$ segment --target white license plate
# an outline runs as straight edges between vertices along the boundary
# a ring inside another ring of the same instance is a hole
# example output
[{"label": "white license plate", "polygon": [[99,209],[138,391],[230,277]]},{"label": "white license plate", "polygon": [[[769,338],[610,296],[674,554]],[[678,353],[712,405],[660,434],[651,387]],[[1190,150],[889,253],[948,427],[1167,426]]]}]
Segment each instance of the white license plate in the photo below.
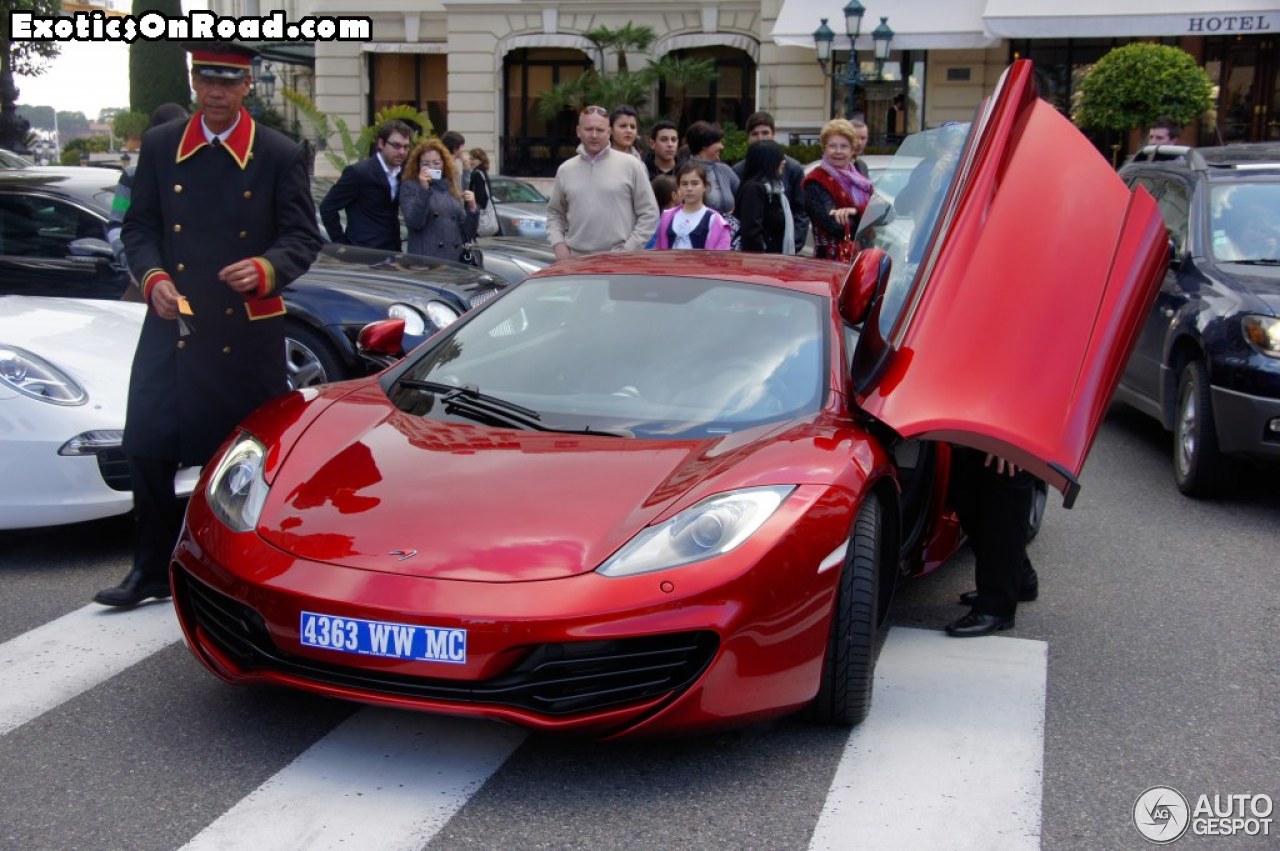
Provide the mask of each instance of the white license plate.
[{"label": "white license plate", "polygon": [[304,611],[300,615],[300,635],[302,645],[341,652],[390,658],[451,664],[466,664],[466,651],[467,633],[465,629],[424,626],[342,617]]}]

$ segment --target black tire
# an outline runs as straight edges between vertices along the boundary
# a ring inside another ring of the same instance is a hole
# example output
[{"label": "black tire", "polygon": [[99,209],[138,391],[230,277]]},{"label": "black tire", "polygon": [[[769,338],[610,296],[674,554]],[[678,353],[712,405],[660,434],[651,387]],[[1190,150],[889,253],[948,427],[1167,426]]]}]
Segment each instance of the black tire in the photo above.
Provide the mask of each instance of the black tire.
[{"label": "black tire", "polygon": [[1027,541],[1029,542],[1035,539],[1042,526],[1048,498],[1048,485],[1042,480],[1037,479],[1033,485],[1032,498],[1027,527]]},{"label": "black tire", "polygon": [[1223,493],[1235,483],[1238,473],[1238,464],[1219,451],[1215,424],[1213,418],[1210,386],[1206,367],[1202,361],[1190,360],[1180,370],[1173,426],[1173,456],[1175,481],[1182,494],[1194,497],[1209,497]]},{"label": "black tire", "polygon": [[330,344],[317,332],[297,322],[289,321],[286,325],[285,357],[290,389],[294,390],[345,379],[347,375],[341,360]]},{"label": "black tire", "polygon": [[807,711],[808,718],[817,723],[849,726],[860,723],[868,714],[871,703],[875,663],[880,644],[879,585],[882,539],[882,509],[877,494],[868,493],[856,517],[833,608],[831,630],[818,693]]}]

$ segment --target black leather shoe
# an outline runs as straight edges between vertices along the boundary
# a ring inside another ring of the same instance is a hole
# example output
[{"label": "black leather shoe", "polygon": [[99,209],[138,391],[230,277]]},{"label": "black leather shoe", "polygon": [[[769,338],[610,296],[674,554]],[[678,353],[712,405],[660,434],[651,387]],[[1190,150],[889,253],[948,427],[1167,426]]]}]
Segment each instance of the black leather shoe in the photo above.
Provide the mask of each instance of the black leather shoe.
[{"label": "black leather shoe", "polygon": [[1015,624],[1015,618],[1011,616],[1004,617],[972,611],[946,627],[946,633],[953,637],[978,637],[992,634],[996,632],[1012,628]]},{"label": "black leather shoe", "polygon": [[[1035,601],[1038,597],[1038,576],[1033,569],[1021,588],[1017,598],[1018,602],[1026,602]],[[978,594],[976,590],[972,590],[960,594],[958,599],[961,604],[972,607],[978,603]]]},{"label": "black leather shoe", "polygon": [[153,598],[163,599],[171,596],[171,590],[167,579],[161,580],[152,579],[135,569],[117,586],[99,591],[93,597],[94,602],[108,606],[127,608],[133,607],[145,600]]}]

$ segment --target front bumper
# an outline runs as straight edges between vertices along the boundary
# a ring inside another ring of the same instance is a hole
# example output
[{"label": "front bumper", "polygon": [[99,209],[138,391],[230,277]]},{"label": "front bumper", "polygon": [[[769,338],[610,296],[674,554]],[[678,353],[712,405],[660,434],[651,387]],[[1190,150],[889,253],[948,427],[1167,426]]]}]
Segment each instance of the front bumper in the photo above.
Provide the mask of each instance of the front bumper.
[{"label": "front bumper", "polygon": [[[507,721],[536,729],[600,736],[713,729],[786,714],[808,703],[817,691],[828,635],[830,610],[839,571],[818,572],[817,565],[848,536],[847,512],[834,511],[833,491],[815,486],[793,496],[760,531],[776,525],[775,534],[748,541],[729,555],[701,565],[626,578],[607,578],[594,573],[538,582],[489,583],[425,578],[362,570],[295,558],[268,545],[254,533],[232,534],[211,517],[201,497],[193,499],[172,568],[176,608],[189,645],[210,671],[230,682],[276,684],[367,703]],[[298,621],[305,610],[337,616],[467,630],[467,659],[462,665],[350,654],[303,645]]]},{"label": "front bumper", "polygon": [[1280,399],[1247,394],[1213,385],[1212,392],[1214,422],[1220,450],[1225,453],[1262,462],[1280,462]]}]

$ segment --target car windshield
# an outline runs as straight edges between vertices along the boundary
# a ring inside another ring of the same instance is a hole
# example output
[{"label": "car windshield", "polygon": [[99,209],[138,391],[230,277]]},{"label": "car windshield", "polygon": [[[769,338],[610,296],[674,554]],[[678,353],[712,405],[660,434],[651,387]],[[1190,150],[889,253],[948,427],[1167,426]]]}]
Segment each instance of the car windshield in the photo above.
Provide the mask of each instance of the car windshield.
[{"label": "car windshield", "polygon": [[1280,263],[1280,182],[1247,182],[1233,181],[1228,185],[1213,186],[1210,196],[1212,251],[1215,260],[1219,262],[1250,263]]},{"label": "car windshield", "polygon": [[546,204],[549,199],[543,195],[532,185],[521,181],[506,179],[491,179],[491,186],[495,201],[499,203],[517,203]]},{"label": "car windshield", "polygon": [[528,280],[427,346],[388,387],[393,404],[407,412],[443,419],[460,415],[440,390],[456,387],[537,414],[537,427],[550,430],[602,432],[652,438],[718,436],[768,422],[817,413],[826,387],[824,318],[831,311],[825,298],[773,287],[704,278],[618,275],[614,276],[566,276]]},{"label": "car windshield", "polygon": [[856,238],[860,244],[882,248],[892,259],[891,275],[885,289],[880,315],[880,331],[887,339],[899,316],[933,236],[945,197],[954,180],[971,125],[953,123],[936,129],[908,136],[883,172],[875,193],[860,221]]}]

